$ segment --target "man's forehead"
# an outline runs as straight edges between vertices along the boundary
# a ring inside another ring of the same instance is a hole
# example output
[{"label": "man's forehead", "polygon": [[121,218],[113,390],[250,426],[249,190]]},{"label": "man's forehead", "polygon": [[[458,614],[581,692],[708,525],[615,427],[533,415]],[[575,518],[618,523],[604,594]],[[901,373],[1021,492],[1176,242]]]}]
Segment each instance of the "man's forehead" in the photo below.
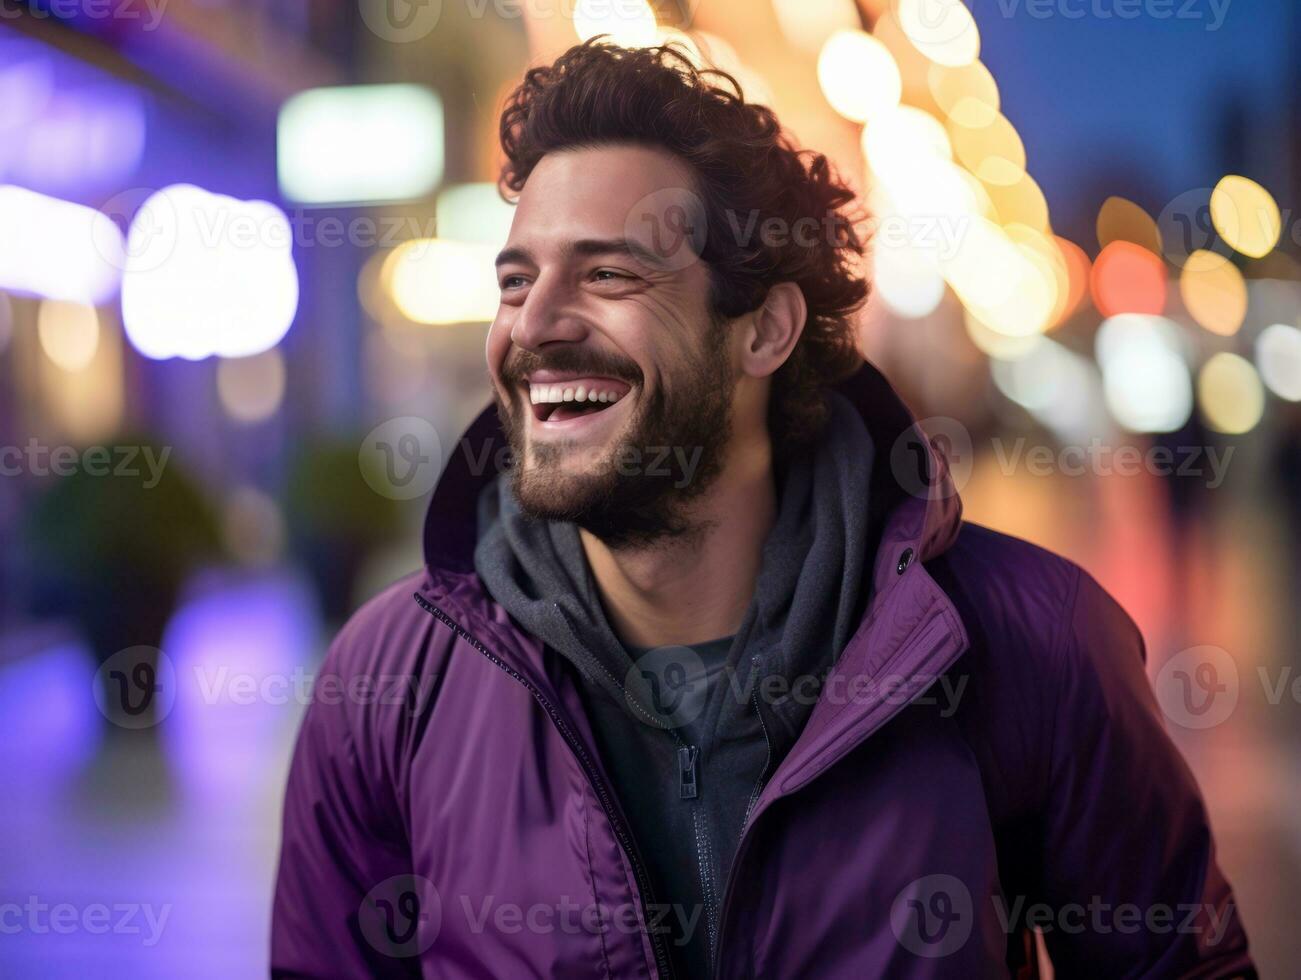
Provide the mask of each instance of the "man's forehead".
[{"label": "man's forehead", "polygon": [[665,151],[623,145],[561,151],[549,154],[541,160],[523,187],[503,256],[536,261],[545,258],[567,259],[597,253],[600,242],[608,246],[605,251],[622,251],[649,267],[672,271],[690,263],[692,248],[698,254],[704,228],[703,205],[691,187],[687,168]]},{"label": "man's forehead", "polygon": [[618,144],[595,147],[568,149],[547,154],[539,161],[521,190],[517,215],[525,217],[535,213],[553,221],[558,214],[568,215],[588,223],[582,233],[609,235],[622,230],[628,212],[645,198],[670,199],[674,192],[691,192],[691,175],[685,165],[666,151],[648,147]]}]

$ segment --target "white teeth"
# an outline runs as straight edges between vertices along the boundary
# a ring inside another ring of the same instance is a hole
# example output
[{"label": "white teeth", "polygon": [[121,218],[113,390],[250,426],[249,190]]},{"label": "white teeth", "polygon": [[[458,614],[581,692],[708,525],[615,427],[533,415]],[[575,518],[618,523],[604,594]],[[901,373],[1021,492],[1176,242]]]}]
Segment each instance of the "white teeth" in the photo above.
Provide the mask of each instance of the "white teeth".
[{"label": "white teeth", "polygon": [[599,391],[595,387],[589,388],[585,384],[574,387],[567,387],[556,384],[548,384],[530,385],[530,399],[533,404],[546,404],[566,402],[612,403],[622,398],[621,394],[609,390]]}]

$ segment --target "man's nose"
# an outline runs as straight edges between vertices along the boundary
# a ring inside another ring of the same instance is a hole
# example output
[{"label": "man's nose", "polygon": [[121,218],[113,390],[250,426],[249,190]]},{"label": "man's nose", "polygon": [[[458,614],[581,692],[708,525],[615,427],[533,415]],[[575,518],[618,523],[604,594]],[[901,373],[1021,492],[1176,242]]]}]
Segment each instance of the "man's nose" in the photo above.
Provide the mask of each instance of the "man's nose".
[{"label": "man's nose", "polygon": [[533,284],[512,326],[510,338],[516,346],[535,351],[550,341],[582,341],[590,330],[574,307],[577,297],[564,283],[560,277],[542,274]]}]

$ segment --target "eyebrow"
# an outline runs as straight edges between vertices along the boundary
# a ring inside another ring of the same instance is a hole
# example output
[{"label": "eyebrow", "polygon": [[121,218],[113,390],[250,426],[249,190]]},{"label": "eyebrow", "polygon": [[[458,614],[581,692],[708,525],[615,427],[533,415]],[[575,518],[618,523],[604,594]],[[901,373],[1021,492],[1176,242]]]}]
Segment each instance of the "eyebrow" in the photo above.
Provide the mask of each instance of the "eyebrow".
[{"label": "eyebrow", "polygon": [[[663,268],[663,261],[646,247],[623,238],[614,239],[580,239],[565,244],[561,252],[566,259],[576,256],[590,256],[616,254],[628,256],[653,268]],[[536,261],[529,249],[519,246],[504,248],[496,257],[495,263],[497,267],[514,262],[536,265]]]}]

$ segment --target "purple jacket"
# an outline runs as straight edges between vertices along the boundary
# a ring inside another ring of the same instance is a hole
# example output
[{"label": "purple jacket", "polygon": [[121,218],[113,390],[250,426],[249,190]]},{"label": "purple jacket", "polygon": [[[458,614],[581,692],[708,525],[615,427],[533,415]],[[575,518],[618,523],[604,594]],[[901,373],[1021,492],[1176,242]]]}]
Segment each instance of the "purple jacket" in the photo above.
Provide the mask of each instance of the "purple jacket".
[{"label": "purple jacket", "polygon": [[[1079,566],[1029,544],[962,521],[960,503],[943,465],[884,378],[869,365],[839,388],[860,410],[879,450],[871,498],[887,507],[866,615],[826,682],[803,733],[771,777],[748,820],[722,901],[717,972],[720,977],[1003,977],[1035,974],[1026,926],[1041,928],[1058,977],[1226,977],[1254,975],[1232,891],[1218,868],[1206,811],[1191,773],[1166,734],[1145,674],[1143,638],[1124,610]],[[297,742],[287,788],[271,944],[271,974],[285,977],[665,977],[666,909],[644,905],[645,877],[569,673],[488,596],[473,569],[477,493],[496,473],[482,462],[505,443],[491,405],[464,434],[435,491],[425,528],[426,568],[373,598],[341,629],[328,654]]]}]

